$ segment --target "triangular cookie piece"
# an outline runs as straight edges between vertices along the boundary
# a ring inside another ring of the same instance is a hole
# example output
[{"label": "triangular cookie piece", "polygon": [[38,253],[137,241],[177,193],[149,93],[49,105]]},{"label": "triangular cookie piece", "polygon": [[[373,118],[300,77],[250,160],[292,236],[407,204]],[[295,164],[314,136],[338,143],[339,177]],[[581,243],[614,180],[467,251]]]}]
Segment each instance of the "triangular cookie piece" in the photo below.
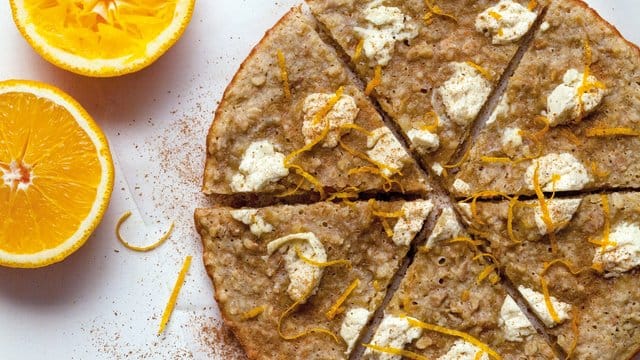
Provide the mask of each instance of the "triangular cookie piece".
[{"label": "triangular cookie piece", "polygon": [[438,174],[445,172],[450,160],[465,137],[485,103],[546,1],[507,0],[495,1],[437,0],[409,1],[358,0],[352,1],[307,0],[311,10],[352,60],[359,75],[369,84],[368,89],[394,121],[398,124],[421,157]]},{"label": "triangular cookie piece", "polygon": [[203,240],[205,266],[214,283],[216,299],[226,323],[237,336],[250,359],[347,359],[369,320],[384,298],[389,283],[401,264],[413,239],[420,231],[433,206],[431,201],[416,201],[337,203],[325,202],[312,205],[279,206],[256,209],[240,209],[218,208],[197,210],[195,216],[198,230]]},{"label": "triangular cookie piece", "polygon": [[548,328],[550,333],[557,336],[559,345],[574,359],[630,359],[640,348],[640,241],[640,193],[615,193],[610,195],[587,195],[579,197],[547,199],[544,206],[539,200],[522,202],[517,199],[499,202],[478,202],[473,211],[468,203],[462,206],[475,231],[489,240],[488,248],[497,259],[506,275],[519,290],[534,312]]},{"label": "triangular cookie piece", "polygon": [[523,312],[500,284],[500,278],[489,261],[490,256],[479,253],[474,241],[466,235],[451,209],[443,210],[426,247],[419,251],[401,284],[385,311],[385,316],[376,330],[370,344],[365,345],[364,359],[400,359],[403,353],[406,358],[447,360],[454,359],[556,359],[550,347],[536,331]]},{"label": "triangular cookie piece", "polygon": [[288,195],[298,192],[316,192],[327,198],[333,192],[370,192],[379,193],[388,192],[425,193],[429,188],[423,175],[400,142],[386,126],[378,112],[354,82],[333,49],[325,45],[300,8],[295,8],[270,30],[245,61],[224,94],[208,136],[204,192],[210,194],[258,193],[274,195]]},{"label": "triangular cookie piece", "polygon": [[507,88],[502,106],[498,108],[495,121],[488,124],[475,142],[468,160],[455,178],[451,178],[450,188],[457,196],[467,196],[480,191],[491,190],[515,194],[534,194],[535,186],[533,180],[537,166],[539,187],[545,192],[635,188],[640,186],[640,91],[640,50],[620,36],[617,30],[581,1],[571,0],[552,1],[545,19]]}]

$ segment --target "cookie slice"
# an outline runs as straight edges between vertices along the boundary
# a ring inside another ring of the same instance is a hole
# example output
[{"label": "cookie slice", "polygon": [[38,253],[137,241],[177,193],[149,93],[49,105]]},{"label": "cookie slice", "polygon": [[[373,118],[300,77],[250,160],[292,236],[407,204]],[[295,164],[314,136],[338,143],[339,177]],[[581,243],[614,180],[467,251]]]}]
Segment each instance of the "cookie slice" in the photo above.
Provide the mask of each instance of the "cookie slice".
[{"label": "cookie slice", "polygon": [[616,193],[609,195],[587,195],[579,197],[547,199],[544,206],[539,200],[522,202],[517,199],[492,203],[478,202],[474,212],[467,203],[461,207],[467,212],[474,228],[490,241],[488,247],[501,265],[506,275],[517,287],[540,319],[558,339],[563,349],[575,359],[629,359],[640,350],[640,240],[640,193]]},{"label": "cookie slice", "polygon": [[537,1],[485,0],[478,1],[450,0],[401,1],[395,0],[360,0],[350,1],[306,0],[312,11],[354,63],[357,72],[368,84],[368,88],[384,109],[399,126],[426,163],[438,174],[442,174],[476,118],[543,6],[544,2]]},{"label": "cookie slice", "polygon": [[332,49],[323,43],[311,22],[298,8],[294,8],[270,30],[245,61],[224,94],[207,138],[207,155],[203,190],[207,194],[257,193],[275,195],[288,195],[298,192],[315,192],[326,198],[332,193],[387,192],[422,194],[428,190],[427,181],[404,147],[385,125],[376,109],[362,93]]},{"label": "cookie slice", "polygon": [[534,194],[533,174],[539,166],[539,185],[544,192],[571,191],[638,187],[640,183],[640,59],[640,49],[622,38],[618,31],[582,2],[575,0],[552,1],[545,19],[507,88],[502,106],[498,107],[496,121],[490,121],[475,142],[469,157],[458,175],[450,179],[450,189],[459,196],[467,196],[479,191],[492,190],[515,194]]},{"label": "cookie slice", "polygon": [[426,246],[418,254],[386,310],[384,316],[364,354],[364,359],[400,359],[401,355],[413,359],[467,360],[482,359],[555,359],[553,352],[542,336],[538,335],[526,316],[499,283],[499,277],[487,260],[490,256],[481,254],[475,247],[475,241],[467,237],[452,211],[448,209],[442,213]]},{"label": "cookie slice", "polygon": [[240,209],[218,208],[197,210],[195,215],[197,227],[203,241],[205,266],[214,283],[216,299],[226,323],[237,336],[250,359],[347,359],[363,329],[384,298],[388,285],[408,251],[411,241],[420,231],[426,218],[433,208],[432,201],[421,200],[410,202],[361,202],[346,204],[324,202],[311,205],[279,206],[256,209]]}]

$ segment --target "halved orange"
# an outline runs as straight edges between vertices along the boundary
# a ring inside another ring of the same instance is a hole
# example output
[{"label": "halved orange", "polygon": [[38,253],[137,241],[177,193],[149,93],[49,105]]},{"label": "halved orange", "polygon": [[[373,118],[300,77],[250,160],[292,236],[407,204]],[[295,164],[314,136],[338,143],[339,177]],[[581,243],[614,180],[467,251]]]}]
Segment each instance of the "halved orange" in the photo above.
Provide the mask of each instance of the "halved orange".
[{"label": "halved orange", "polygon": [[182,35],[191,19],[195,0],[10,0],[14,20],[21,33],[34,49],[47,60],[57,66],[82,75],[101,77],[117,76],[137,71],[151,64],[169,49]]},{"label": "halved orange", "polygon": [[55,87],[31,81],[12,80],[0,83],[0,265],[12,267],[35,268],[61,261],[84,244],[99,223],[108,205],[113,187],[114,173],[111,155],[105,136],[86,111],[72,98]]}]

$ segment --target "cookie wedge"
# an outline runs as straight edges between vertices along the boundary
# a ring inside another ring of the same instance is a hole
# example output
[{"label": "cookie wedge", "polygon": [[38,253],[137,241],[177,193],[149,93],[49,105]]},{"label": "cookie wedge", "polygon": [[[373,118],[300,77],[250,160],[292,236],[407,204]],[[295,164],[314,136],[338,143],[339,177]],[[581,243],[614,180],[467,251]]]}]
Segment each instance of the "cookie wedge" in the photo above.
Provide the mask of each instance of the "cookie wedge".
[{"label": "cookie wedge", "polygon": [[203,191],[207,194],[227,194],[252,193],[275,195],[290,195],[296,193],[319,193],[323,198],[338,192],[358,193],[363,192],[403,192],[423,195],[429,188],[426,179],[401,143],[385,125],[380,115],[350,76],[333,49],[326,45],[315,31],[313,21],[303,14],[299,8],[294,8],[269,31],[244,62],[227,89],[218,108],[207,139],[207,155]]},{"label": "cookie wedge", "polygon": [[422,1],[372,0],[338,1],[328,0],[306,0],[312,11],[350,58],[359,76],[368,83],[368,90],[397,124],[425,163],[438,174],[444,173],[450,160],[462,142],[495,86],[516,52],[520,43],[534,23],[545,2],[541,1],[482,0],[478,1],[450,0],[445,1],[431,0]]},{"label": "cookie wedge", "polygon": [[556,359],[548,343],[536,332],[526,316],[501,285],[499,276],[487,260],[491,257],[478,251],[475,241],[466,235],[451,209],[443,211],[426,246],[419,251],[401,284],[385,311],[385,316],[376,331],[364,354],[364,359],[399,360],[403,354],[406,358],[419,359],[461,360],[486,359]]},{"label": "cookie wedge", "polygon": [[522,201],[478,202],[473,212],[468,204],[463,205],[475,230],[485,236],[489,242],[487,247],[496,258],[505,274],[520,291],[535,313],[551,334],[557,336],[559,345],[574,359],[629,359],[640,350],[640,229],[640,193],[615,193],[607,195],[586,195],[578,197],[546,199],[547,217],[539,201]]},{"label": "cookie wedge", "polygon": [[[580,0],[556,0],[551,2],[544,21],[514,75],[509,81],[502,106],[498,107],[496,121],[489,122],[474,143],[467,161],[456,176],[450,179],[449,188],[457,196],[464,197],[480,191],[491,190],[514,194],[534,194],[533,174],[539,166],[540,186],[544,192],[637,188],[640,184],[640,81],[640,50],[621,36],[617,30]],[[553,185],[554,174],[558,177]]]},{"label": "cookie wedge", "polygon": [[347,359],[373,313],[380,305],[390,281],[402,262],[414,237],[421,231],[424,221],[433,208],[432,201],[420,200],[411,202],[359,202],[351,204],[324,202],[311,205],[279,206],[256,209],[240,209],[218,208],[197,210],[195,215],[197,228],[203,240],[205,266],[214,284],[216,299],[226,324],[233,330],[250,359]]}]

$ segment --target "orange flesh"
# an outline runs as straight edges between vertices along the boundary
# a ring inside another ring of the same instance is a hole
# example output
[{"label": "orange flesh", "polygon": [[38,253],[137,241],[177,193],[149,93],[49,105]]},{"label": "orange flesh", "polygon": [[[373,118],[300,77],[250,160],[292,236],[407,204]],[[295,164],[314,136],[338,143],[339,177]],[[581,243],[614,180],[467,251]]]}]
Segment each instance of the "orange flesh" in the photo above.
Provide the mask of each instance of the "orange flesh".
[{"label": "orange flesh", "polygon": [[24,0],[24,6],[28,14],[28,23],[37,24],[37,32],[54,47],[88,59],[113,59],[128,56],[132,61],[146,54],[148,43],[159,36],[173,21],[177,0],[87,0],[81,1],[59,0]]},{"label": "orange flesh", "polygon": [[[101,178],[101,168],[95,146],[89,137],[64,108],[49,101],[30,94],[7,93],[0,95],[0,216],[3,220],[0,225],[0,250],[16,254],[32,254],[59,246],[74,234],[88,215],[98,194],[97,188]],[[18,179],[10,182],[9,177]]]}]

